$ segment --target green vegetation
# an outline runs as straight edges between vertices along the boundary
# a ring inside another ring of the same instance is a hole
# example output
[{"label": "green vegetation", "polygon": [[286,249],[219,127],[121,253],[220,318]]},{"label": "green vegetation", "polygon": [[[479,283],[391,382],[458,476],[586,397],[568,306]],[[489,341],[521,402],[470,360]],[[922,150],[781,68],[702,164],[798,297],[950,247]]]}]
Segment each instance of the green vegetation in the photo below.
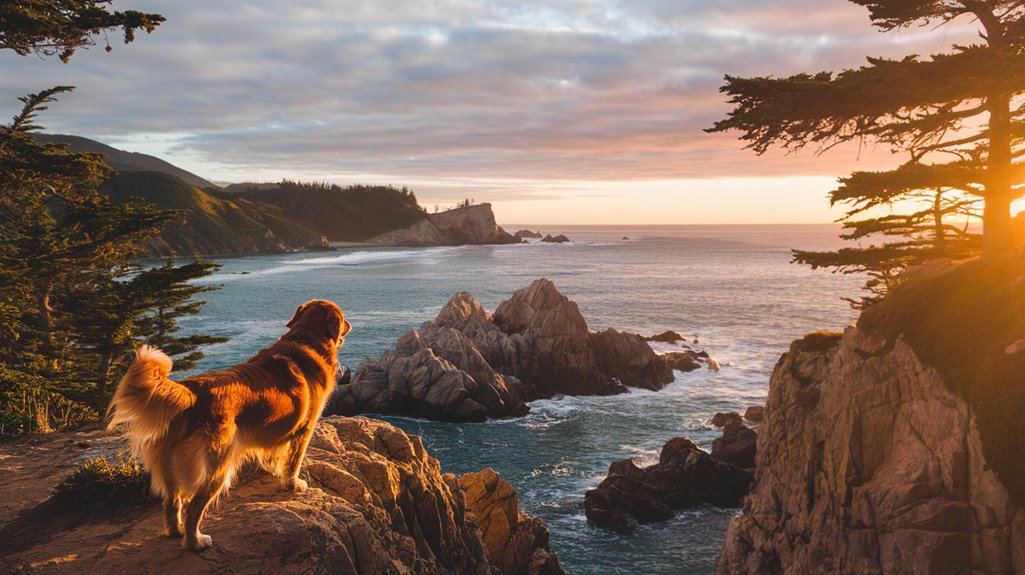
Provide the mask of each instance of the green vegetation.
[{"label": "green vegetation", "polygon": [[300,222],[324,235],[331,241],[362,241],[386,232],[411,226],[426,217],[426,210],[419,205],[414,193],[405,187],[354,185],[343,188],[339,186],[325,183],[304,183],[285,180],[273,187],[248,187],[239,191],[217,193],[219,197],[236,201],[244,199],[275,206],[281,210],[283,215]]},{"label": "green vegetation", "polygon": [[[21,55],[33,53],[43,57],[57,55],[63,62],[68,62],[77,48],[94,44],[93,37],[102,33],[106,39],[106,31],[121,29],[125,43],[133,42],[136,30],[152,31],[165,19],[157,14],[149,14],[131,10],[120,12],[109,12],[106,7],[112,0],[20,0],[0,3],[0,49],[10,49]],[[112,50],[108,42],[106,51]]]},{"label": "green vegetation", "polygon": [[64,478],[52,491],[51,496],[53,500],[61,502],[66,510],[67,505],[88,505],[95,502],[127,504],[151,500],[149,475],[138,461],[120,458],[110,462],[105,458],[100,457],[87,462]]},{"label": "green vegetation", "polygon": [[0,332],[0,433],[17,433],[54,430],[73,426],[104,411],[120,375],[131,360],[131,350],[142,343],[157,343],[182,356],[180,367],[188,366],[201,356],[197,346],[218,340],[212,338],[176,336],[175,318],[196,311],[202,303],[192,301],[193,296],[206,290],[187,283],[216,269],[214,264],[199,262],[176,267],[172,263],[147,271],[132,262],[138,244],[157,236],[161,227],[180,218],[180,214],[132,201],[116,204],[97,188],[110,172],[98,154],[72,153],[63,145],[41,144],[30,137],[36,115],[70,87],[59,87],[22,98],[25,106],[9,125],[0,126]]},{"label": "green vegetation", "polygon": [[894,290],[887,298],[865,310],[858,321],[859,328],[892,339],[902,336],[921,360],[938,371],[952,391],[964,399],[973,411],[983,443],[985,457],[1019,505],[1025,504],[1025,459],[1025,436],[1021,429],[1021,409],[1025,402],[1025,349],[1015,352],[1011,346],[1025,338],[1025,263],[984,259],[960,264],[948,264],[909,280]]},{"label": "green vegetation", "polygon": [[[905,270],[939,258],[961,260],[979,256],[982,236],[969,231],[971,224],[980,222],[979,199],[944,186],[943,181],[933,179],[936,169],[924,170],[920,166],[907,165],[890,172],[858,172],[840,180],[841,186],[830,194],[831,205],[842,204],[850,207],[843,219],[846,232],[840,236],[845,240],[858,241],[881,237],[885,242],[881,245],[847,247],[832,252],[794,251],[793,261],[816,268],[830,268],[839,273],[866,273],[868,277],[864,287],[870,294],[857,300],[847,298],[855,308],[863,308],[878,301],[901,282]],[[909,213],[890,213],[881,216],[858,218],[879,208],[890,206],[897,198],[917,211]]]},{"label": "green vegetation", "polygon": [[[1015,72],[1025,67],[1025,19],[1020,0],[850,0],[869,9],[873,24],[884,31],[920,26],[942,26],[953,21],[978,23],[981,43],[951,47],[950,52],[923,59],[913,55],[897,60],[869,57],[867,66],[835,73],[800,74],[783,78],[742,78],[727,76],[721,91],[728,94],[735,109],[708,132],[738,130],[749,148],[760,154],[776,145],[790,152],[811,146],[822,152],[842,143],[881,144],[909,158],[903,166],[888,172],[852,174],[832,195],[832,201],[853,207],[845,217],[848,239],[901,238],[897,241],[827,253],[797,252],[794,260],[817,267],[831,267],[844,272],[868,271],[870,295],[861,304],[874,302],[896,285],[898,274],[906,268],[934,258],[964,258],[974,255],[981,242],[964,228],[948,223],[953,216],[974,216],[976,200],[984,202],[982,252],[988,258],[1014,257],[1015,250],[1011,232],[1010,202],[1023,195],[1021,161],[1025,153],[1025,75]],[[902,213],[906,199],[918,204],[911,213]]]},{"label": "green vegetation", "polygon": [[215,190],[205,191],[190,185],[174,175],[156,172],[127,172],[111,176],[99,188],[119,204],[139,199],[162,209],[177,210],[183,214],[183,219],[165,226],[159,235],[148,239],[143,243],[147,254],[155,256],[232,254],[276,252],[322,245],[322,234],[289,217],[277,206],[242,197],[218,195]]}]

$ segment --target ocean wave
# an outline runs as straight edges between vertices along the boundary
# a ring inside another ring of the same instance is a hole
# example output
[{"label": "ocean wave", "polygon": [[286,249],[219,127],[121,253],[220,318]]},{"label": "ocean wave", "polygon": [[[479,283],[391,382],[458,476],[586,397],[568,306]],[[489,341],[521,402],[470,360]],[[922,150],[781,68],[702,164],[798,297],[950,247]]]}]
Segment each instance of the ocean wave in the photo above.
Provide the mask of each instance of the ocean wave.
[{"label": "ocean wave", "polygon": [[368,264],[414,260],[422,264],[438,264],[438,258],[458,248],[448,247],[427,248],[398,250],[387,249],[373,250],[363,250],[333,255],[279,260],[276,266],[256,271],[219,272],[193,281],[197,284],[220,283],[254,277],[271,276],[286,273],[336,267],[353,267]]}]

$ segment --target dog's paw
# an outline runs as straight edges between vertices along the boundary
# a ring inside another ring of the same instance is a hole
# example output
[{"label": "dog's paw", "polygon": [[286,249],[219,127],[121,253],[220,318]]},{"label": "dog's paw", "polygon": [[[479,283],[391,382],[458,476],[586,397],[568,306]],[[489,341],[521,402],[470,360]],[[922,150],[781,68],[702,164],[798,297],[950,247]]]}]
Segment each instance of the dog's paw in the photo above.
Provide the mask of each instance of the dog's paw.
[{"label": "dog's paw", "polygon": [[300,493],[306,491],[308,488],[308,483],[304,479],[297,478],[287,480],[282,483],[282,488],[287,491],[299,492]]},{"label": "dog's paw", "polygon": [[201,533],[198,534],[195,544],[189,542],[187,537],[183,538],[182,545],[192,552],[200,552],[212,547],[212,537]]}]

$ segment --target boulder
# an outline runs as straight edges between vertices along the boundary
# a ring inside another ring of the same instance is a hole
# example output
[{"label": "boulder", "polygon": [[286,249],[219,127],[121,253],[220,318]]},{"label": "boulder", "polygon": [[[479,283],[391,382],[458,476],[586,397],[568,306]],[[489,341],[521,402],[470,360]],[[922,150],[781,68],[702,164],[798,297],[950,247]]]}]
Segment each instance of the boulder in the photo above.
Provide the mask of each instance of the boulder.
[{"label": "boulder", "polygon": [[667,343],[674,343],[684,341],[684,337],[672,330],[668,330],[661,333],[644,338],[647,341],[651,341]]},{"label": "boulder", "polygon": [[753,478],[750,473],[714,458],[700,449],[689,439],[677,437],[666,443],[662,450],[657,464],[641,469],[631,460],[613,462],[606,478],[594,489],[586,492],[584,505],[586,517],[600,527],[628,533],[633,531],[638,524],[662,521],[671,518],[676,510],[707,504],[722,507],[739,507],[742,499],[749,491]]},{"label": "boulder", "polygon": [[743,425],[743,417],[737,412],[720,413],[715,414],[711,420],[712,425],[717,428],[734,427]]},{"label": "boulder", "polygon": [[743,416],[745,420],[755,423],[760,423],[764,418],[764,406],[749,406],[745,411],[744,416]]},{"label": "boulder", "polygon": [[638,387],[657,391],[674,380],[671,367],[663,358],[656,354],[640,335],[617,331],[611,328],[591,335],[591,341],[600,369],[608,376],[616,379],[628,387]]},{"label": "boulder", "polygon": [[755,466],[757,433],[744,425],[738,416],[729,420],[723,427],[723,435],[713,441],[712,446],[711,456],[717,459],[753,473]]},{"label": "boulder", "polygon": [[458,483],[464,494],[467,508],[475,517],[492,564],[503,573],[533,575],[564,575],[564,571],[549,543],[549,532],[547,526],[539,520],[520,513],[516,490],[490,467],[479,472],[465,474],[459,477]]},{"label": "boulder", "polygon": [[688,350],[681,352],[669,352],[661,355],[662,359],[673,369],[685,372],[693,371],[701,367],[700,355],[692,350]]},{"label": "boulder", "polygon": [[568,237],[562,234],[553,237],[550,233],[540,240],[545,243],[566,243],[571,241]]},{"label": "boulder", "polygon": [[[188,573],[374,574],[401,573],[488,575],[497,572],[457,477],[441,473],[438,461],[426,453],[420,439],[383,422],[360,418],[324,418],[316,427],[303,470],[311,488],[301,493],[281,492],[277,479],[256,468],[241,475],[246,479],[209,511],[203,528],[213,537],[213,547],[201,554],[182,551],[179,541],[162,536],[163,519],[159,501],[153,499],[127,504],[117,499],[80,502],[79,506],[55,506],[46,497],[57,482],[84,460],[102,454],[111,456],[128,448],[124,439],[102,432],[56,434],[17,440],[0,446],[5,472],[0,482],[7,497],[0,518],[0,572],[61,574]],[[520,516],[516,530],[540,534],[532,540],[523,535],[523,548],[533,546],[533,556],[558,566],[538,520]]]}]

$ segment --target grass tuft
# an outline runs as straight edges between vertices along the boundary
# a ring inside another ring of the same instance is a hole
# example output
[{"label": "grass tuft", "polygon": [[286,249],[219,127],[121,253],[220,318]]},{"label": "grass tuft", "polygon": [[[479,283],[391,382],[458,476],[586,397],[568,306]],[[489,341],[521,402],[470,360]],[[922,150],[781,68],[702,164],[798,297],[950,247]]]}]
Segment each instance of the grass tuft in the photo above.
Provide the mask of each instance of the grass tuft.
[{"label": "grass tuft", "polygon": [[51,496],[53,500],[66,504],[85,506],[97,502],[125,504],[143,502],[151,499],[150,490],[150,476],[138,461],[122,458],[109,461],[103,457],[98,457],[87,462],[64,478],[52,491]]}]

